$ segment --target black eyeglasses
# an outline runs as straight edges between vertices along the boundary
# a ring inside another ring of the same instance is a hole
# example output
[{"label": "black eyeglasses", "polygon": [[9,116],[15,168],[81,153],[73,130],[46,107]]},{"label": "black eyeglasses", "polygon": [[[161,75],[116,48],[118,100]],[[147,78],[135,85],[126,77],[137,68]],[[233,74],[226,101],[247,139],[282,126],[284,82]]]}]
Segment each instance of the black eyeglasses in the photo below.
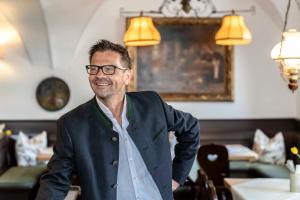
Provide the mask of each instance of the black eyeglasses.
[{"label": "black eyeglasses", "polygon": [[112,75],[116,72],[115,71],[116,68],[122,70],[127,70],[127,68],[118,67],[114,65],[105,65],[101,66],[95,65],[86,65],[86,69],[88,74],[92,75],[96,75],[99,71],[100,68],[103,73],[103,74],[108,75]]}]

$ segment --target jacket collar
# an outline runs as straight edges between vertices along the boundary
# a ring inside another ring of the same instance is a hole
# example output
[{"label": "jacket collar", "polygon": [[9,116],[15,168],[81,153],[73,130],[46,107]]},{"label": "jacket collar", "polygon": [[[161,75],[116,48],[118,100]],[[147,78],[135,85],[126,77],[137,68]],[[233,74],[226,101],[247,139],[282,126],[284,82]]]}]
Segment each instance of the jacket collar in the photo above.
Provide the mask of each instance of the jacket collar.
[{"label": "jacket collar", "polygon": [[[96,99],[96,96],[94,96],[94,98],[92,100],[92,110],[94,115],[100,120],[104,122],[104,125],[112,129],[113,128],[113,124],[111,120],[110,120],[99,106]],[[129,122],[130,125],[133,121],[133,105],[131,97],[126,93],[127,107],[127,111],[126,115]]]}]

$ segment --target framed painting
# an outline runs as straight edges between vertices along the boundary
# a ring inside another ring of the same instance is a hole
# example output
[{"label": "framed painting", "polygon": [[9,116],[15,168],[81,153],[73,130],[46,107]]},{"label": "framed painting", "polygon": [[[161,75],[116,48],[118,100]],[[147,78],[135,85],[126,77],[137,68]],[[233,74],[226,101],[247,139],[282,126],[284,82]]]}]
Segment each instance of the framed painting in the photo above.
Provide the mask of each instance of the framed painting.
[{"label": "framed painting", "polygon": [[[153,18],[154,24],[161,34],[161,41],[159,45],[154,46],[132,47],[128,47],[130,55],[133,60],[133,74],[131,82],[128,88],[129,91],[139,91],[152,90],[158,92],[163,99],[169,101],[233,101],[233,48],[230,46],[221,46],[216,44],[214,38],[215,34],[221,25],[221,18]],[[127,19],[127,24],[129,23],[129,19]]]}]

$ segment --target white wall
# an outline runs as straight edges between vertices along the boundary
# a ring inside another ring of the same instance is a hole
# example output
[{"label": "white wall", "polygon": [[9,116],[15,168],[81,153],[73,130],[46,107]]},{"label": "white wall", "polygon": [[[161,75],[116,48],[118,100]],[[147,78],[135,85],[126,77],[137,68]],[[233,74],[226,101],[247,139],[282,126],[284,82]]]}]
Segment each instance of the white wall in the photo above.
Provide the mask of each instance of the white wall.
[{"label": "white wall", "polygon": [[[95,41],[102,38],[121,43],[125,28],[125,19],[119,15],[119,8],[123,7],[127,10],[156,10],[162,2],[161,0],[144,1],[136,0],[107,0],[97,1],[97,8],[78,3],[77,8],[71,9],[67,7],[71,0],[67,0],[64,4],[60,5],[60,1],[41,1],[45,16],[45,21],[48,29],[50,48],[54,65],[52,70],[47,64],[43,65],[31,64],[27,57],[22,44],[7,48],[2,55],[2,61],[6,65],[0,63],[0,119],[56,119],[64,113],[91,98],[93,94],[89,86],[84,67],[88,62],[88,49]],[[282,28],[278,23],[273,21],[271,12],[267,12],[258,0],[241,1],[235,0],[214,0],[218,10],[229,9],[241,9],[248,8],[252,5],[256,5],[256,13],[253,17],[249,14],[244,14],[247,24],[253,35],[253,42],[247,46],[239,46],[235,48],[234,61],[234,102],[170,102],[174,107],[191,113],[198,118],[205,119],[244,118],[293,118],[300,115],[300,109],[296,107],[296,94],[300,97],[299,92],[292,94],[287,88],[280,76],[276,65],[270,58],[270,50],[280,39],[280,32]],[[35,99],[35,91],[38,84],[41,80],[52,75],[59,77],[66,81],[71,91],[71,97],[67,106],[59,112],[48,112],[39,107]],[[89,10],[92,14],[84,20],[75,20],[85,13],[81,10]],[[56,6],[59,7],[59,12],[55,12]]]}]

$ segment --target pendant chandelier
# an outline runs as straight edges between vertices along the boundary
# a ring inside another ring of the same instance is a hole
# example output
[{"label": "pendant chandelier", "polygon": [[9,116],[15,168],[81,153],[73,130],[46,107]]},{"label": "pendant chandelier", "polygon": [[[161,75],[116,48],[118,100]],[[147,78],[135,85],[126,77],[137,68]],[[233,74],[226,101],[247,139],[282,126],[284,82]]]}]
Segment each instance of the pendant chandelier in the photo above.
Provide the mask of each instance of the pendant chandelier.
[{"label": "pendant chandelier", "polygon": [[[191,2],[191,0],[164,0],[162,4],[157,11],[143,11],[139,12],[133,11],[124,11],[121,7],[120,11],[121,15],[126,14],[135,14],[140,13],[140,15],[130,18],[130,23],[126,32],[124,36],[123,40],[126,46],[139,46],[156,45],[160,43],[161,38],[159,32],[154,25],[150,16],[155,15],[163,16],[164,17],[168,16],[177,17],[194,17],[209,16],[213,14],[226,13],[233,13],[230,15],[225,15],[222,21],[221,27],[217,33],[215,37],[216,43],[220,45],[243,45],[251,43],[251,34],[244,21],[243,17],[235,14],[235,11],[217,11],[215,6],[211,0],[199,0]],[[253,5],[250,9],[246,10],[236,10],[236,12],[255,12],[255,8]]]},{"label": "pendant chandelier", "polygon": [[273,48],[271,52],[271,57],[274,61],[278,62],[279,66],[280,72],[284,80],[288,81],[288,85],[289,89],[293,92],[298,88],[298,80],[300,77],[299,71],[300,69],[300,33],[299,31],[298,33],[296,29],[290,29],[286,32],[285,30],[286,28],[289,10],[290,10],[291,0],[288,0],[287,10],[286,11],[283,31],[282,32],[281,41],[273,47]]}]

